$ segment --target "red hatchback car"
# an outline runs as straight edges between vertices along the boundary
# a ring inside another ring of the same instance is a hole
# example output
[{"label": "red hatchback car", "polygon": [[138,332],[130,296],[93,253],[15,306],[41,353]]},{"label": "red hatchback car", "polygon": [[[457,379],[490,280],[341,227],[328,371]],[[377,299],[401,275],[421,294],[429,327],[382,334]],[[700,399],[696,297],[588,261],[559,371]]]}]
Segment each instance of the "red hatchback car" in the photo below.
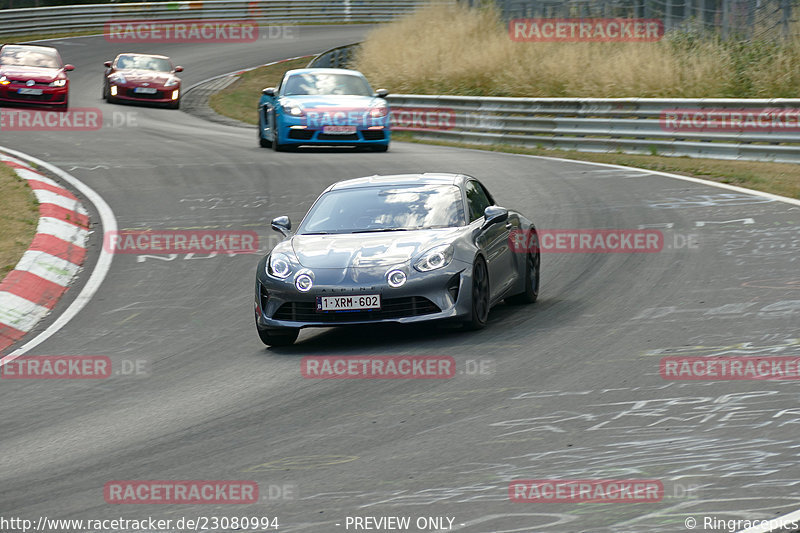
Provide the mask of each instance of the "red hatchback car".
[{"label": "red hatchback car", "polygon": [[68,104],[69,81],[66,72],[74,69],[73,65],[68,64],[64,65],[56,48],[35,45],[5,44],[0,49],[0,103],[31,104],[54,106],[66,109]]},{"label": "red hatchback car", "polygon": [[179,108],[181,92],[181,80],[174,74],[183,71],[183,67],[173,65],[168,57],[159,55],[125,53],[117,56],[114,61],[106,61],[104,64],[106,68],[103,87],[103,98],[110,103],[115,103],[119,101],[126,101],[165,104],[175,109]]}]

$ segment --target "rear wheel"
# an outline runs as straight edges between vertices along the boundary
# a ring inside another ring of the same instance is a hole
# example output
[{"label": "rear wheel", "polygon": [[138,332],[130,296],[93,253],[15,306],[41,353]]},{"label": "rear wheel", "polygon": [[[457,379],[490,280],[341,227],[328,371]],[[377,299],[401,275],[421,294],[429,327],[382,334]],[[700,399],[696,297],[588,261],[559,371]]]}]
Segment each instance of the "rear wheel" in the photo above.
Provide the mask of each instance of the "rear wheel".
[{"label": "rear wheel", "polygon": [[263,343],[268,346],[287,346],[293,344],[296,340],[299,334],[299,329],[295,328],[275,329],[265,329],[257,328],[258,334]]},{"label": "rear wheel", "polygon": [[471,314],[470,318],[465,324],[466,329],[471,330],[476,330],[484,328],[487,324],[490,305],[488,269],[485,260],[479,256],[474,260],[472,275],[472,297]]}]

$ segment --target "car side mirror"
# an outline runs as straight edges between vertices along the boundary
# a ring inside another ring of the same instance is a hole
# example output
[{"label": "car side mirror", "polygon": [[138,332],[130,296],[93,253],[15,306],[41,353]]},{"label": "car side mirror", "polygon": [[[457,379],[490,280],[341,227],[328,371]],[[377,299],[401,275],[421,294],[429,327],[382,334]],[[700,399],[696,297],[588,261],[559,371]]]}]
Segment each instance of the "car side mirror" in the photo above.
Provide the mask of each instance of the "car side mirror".
[{"label": "car side mirror", "polygon": [[110,68],[112,67],[112,61],[105,61],[104,64],[105,67]]},{"label": "car side mirror", "polygon": [[485,220],[481,229],[484,229],[492,225],[499,223],[504,222],[508,219],[509,213],[508,209],[497,206],[487,206],[484,212]]},{"label": "car side mirror", "polygon": [[281,233],[285,236],[288,236],[289,232],[291,229],[291,222],[288,216],[280,216],[273,219],[271,223],[271,227],[272,229]]},{"label": "car side mirror", "polygon": [[176,72],[181,72],[185,69],[181,66],[176,66],[174,70]]},{"label": "car side mirror", "polygon": [[273,87],[267,87],[262,90],[262,94],[266,95],[267,96],[274,97],[276,89]]},{"label": "car side mirror", "polygon": [[73,71],[75,68],[75,66],[71,64],[68,64],[64,65],[64,70],[67,71]]},{"label": "car side mirror", "polygon": [[389,91],[385,89],[378,89],[376,92],[376,96],[380,98],[385,98],[389,95]]}]

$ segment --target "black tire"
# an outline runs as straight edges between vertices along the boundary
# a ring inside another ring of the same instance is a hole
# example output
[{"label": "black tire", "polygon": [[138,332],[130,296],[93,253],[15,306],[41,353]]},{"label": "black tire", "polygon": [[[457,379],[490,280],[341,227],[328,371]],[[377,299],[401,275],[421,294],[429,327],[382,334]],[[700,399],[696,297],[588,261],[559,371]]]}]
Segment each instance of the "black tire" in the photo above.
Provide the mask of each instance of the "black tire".
[{"label": "black tire", "polygon": [[375,145],[371,146],[372,151],[377,152],[387,152],[390,145],[386,144],[382,144],[380,145]]},{"label": "black tire", "polygon": [[277,132],[275,132],[274,135],[274,139],[271,144],[275,152],[284,152],[289,151],[289,147],[287,145],[279,143],[277,139],[278,139]]},{"label": "black tire", "polygon": [[299,328],[289,328],[278,330],[273,330],[257,328],[258,334],[263,343],[268,346],[285,346],[292,345],[296,340],[299,334]]},{"label": "black tire", "polygon": [[539,291],[540,269],[540,253],[538,249],[538,239],[537,241],[537,250],[530,251],[526,254],[525,277],[525,289],[522,293],[508,297],[506,300],[509,303],[517,305],[522,304],[529,304],[533,303],[537,300]]},{"label": "black tire", "polygon": [[263,129],[261,124],[259,120],[258,133],[257,131],[258,135],[259,145],[263,148],[268,148],[272,147],[272,141],[267,140],[263,136]]},{"label": "black tire", "polygon": [[108,89],[108,85],[107,82],[104,82],[102,89],[102,98],[103,100],[107,100]]},{"label": "black tire", "polygon": [[467,330],[478,330],[483,328],[487,325],[490,306],[490,298],[488,269],[485,261],[482,256],[477,256],[473,264],[472,275],[472,301],[470,319],[463,324]]},{"label": "black tire", "polygon": [[180,98],[170,105],[171,110],[172,109],[179,109],[180,107]]}]

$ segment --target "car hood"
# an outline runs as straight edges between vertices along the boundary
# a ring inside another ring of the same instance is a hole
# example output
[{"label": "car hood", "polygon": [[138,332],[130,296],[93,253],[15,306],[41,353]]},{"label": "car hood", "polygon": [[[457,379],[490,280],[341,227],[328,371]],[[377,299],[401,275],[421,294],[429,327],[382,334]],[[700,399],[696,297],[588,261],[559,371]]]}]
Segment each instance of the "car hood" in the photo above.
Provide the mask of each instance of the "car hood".
[{"label": "car hood", "polygon": [[175,77],[170,73],[160,72],[144,70],[124,69],[116,71],[124,76],[127,82],[140,83],[148,82],[153,84],[162,85],[167,82],[170,78]]},{"label": "car hood", "polygon": [[4,75],[11,79],[25,81],[32,80],[41,83],[49,83],[57,79],[63,70],[56,68],[30,67],[5,65],[7,66],[0,66],[0,75]]},{"label": "car hood", "polygon": [[279,99],[282,105],[295,104],[302,106],[307,111],[333,112],[336,111],[348,111],[360,109],[366,109],[376,104],[379,99],[378,97],[370,96],[334,95],[300,95],[296,96],[284,96]]},{"label": "car hood", "polygon": [[312,269],[319,268],[333,268],[337,269],[354,268],[386,267],[403,264],[420,254],[435,246],[452,242],[459,233],[460,228],[437,229],[368,233],[317,235],[295,235],[291,240],[291,247],[302,266]]}]

